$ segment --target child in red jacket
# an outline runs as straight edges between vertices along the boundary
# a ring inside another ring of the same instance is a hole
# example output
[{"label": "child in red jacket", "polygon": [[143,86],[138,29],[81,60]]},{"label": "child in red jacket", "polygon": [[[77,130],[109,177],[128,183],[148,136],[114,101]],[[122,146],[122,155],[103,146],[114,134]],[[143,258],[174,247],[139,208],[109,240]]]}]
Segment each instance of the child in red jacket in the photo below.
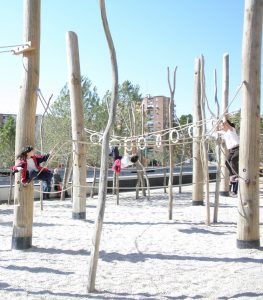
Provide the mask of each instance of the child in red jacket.
[{"label": "child in red jacket", "polygon": [[53,174],[49,169],[45,168],[40,165],[43,162],[47,161],[51,153],[44,155],[36,155],[32,146],[27,146],[17,155],[17,159],[20,159],[19,163],[11,168],[14,173],[21,171],[21,181],[24,186],[28,184],[33,180],[39,180],[43,181],[44,199],[49,199],[49,193],[51,190],[51,185]]}]

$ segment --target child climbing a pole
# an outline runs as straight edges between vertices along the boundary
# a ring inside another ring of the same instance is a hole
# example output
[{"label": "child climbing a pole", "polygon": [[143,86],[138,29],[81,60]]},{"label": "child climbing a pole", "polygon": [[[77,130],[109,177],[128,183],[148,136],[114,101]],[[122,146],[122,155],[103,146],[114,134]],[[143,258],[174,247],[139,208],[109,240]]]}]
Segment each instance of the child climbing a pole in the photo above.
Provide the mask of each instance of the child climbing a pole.
[{"label": "child climbing a pole", "polygon": [[227,150],[228,148],[229,153],[226,160],[226,166],[229,171],[230,179],[230,185],[232,185],[234,194],[237,194],[238,182],[239,160],[239,136],[238,136],[235,128],[235,124],[234,124],[227,119],[225,119],[221,124],[221,125],[220,129],[226,144]]},{"label": "child climbing a pole", "polygon": [[41,167],[41,163],[46,162],[52,153],[50,150],[50,153],[43,155],[36,155],[32,146],[25,146],[17,156],[17,159],[19,159],[19,163],[11,168],[14,174],[21,171],[21,182],[23,186],[27,186],[32,180],[39,180],[43,181],[44,199],[49,199],[49,194],[51,190],[51,184],[53,175],[52,171],[45,167]]}]

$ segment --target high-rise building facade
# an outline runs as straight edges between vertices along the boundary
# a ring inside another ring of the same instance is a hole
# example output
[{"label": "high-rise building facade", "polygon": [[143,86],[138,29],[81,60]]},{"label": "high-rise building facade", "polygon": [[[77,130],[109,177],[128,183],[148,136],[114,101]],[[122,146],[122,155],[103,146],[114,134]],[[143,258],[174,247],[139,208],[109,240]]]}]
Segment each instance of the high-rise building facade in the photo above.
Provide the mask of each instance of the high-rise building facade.
[{"label": "high-rise building facade", "polygon": [[[37,140],[38,137],[40,133],[40,128],[42,117],[42,115],[36,115],[35,120],[35,139]],[[7,121],[9,117],[15,118],[14,119],[16,123],[17,115],[15,114],[6,114],[0,113],[0,127],[2,127]]]},{"label": "high-rise building facade", "polygon": [[[148,144],[145,150],[146,161],[147,161],[149,165],[154,165],[153,161],[159,160],[162,155],[163,151],[163,144],[161,140],[162,133],[165,129],[169,128],[169,106],[170,98],[163,96],[151,96],[149,95],[143,99],[142,104],[145,117],[145,134],[149,135],[147,139]],[[159,158],[156,157],[157,153],[159,153]]]},{"label": "high-rise building facade", "polygon": [[153,96],[148,95],[148,96],[144,98],[142,103],[143,105],[143,110],[145,114],[146,118],[146,128],[145,128],[148,132],[149,133],[160,131],[169,128],[169,102],[170,98],[169,97],[161,96]]}]

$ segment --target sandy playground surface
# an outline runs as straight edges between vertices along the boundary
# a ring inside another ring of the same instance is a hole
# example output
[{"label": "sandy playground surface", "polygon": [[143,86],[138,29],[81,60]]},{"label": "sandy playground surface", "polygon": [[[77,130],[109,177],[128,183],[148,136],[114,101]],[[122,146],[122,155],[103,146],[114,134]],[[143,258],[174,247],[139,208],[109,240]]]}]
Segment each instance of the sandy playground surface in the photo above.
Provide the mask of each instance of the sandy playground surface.
[{"label": "sandy playground surface", "polygon": [[[116,206],[116,196],[109,195],[107,199],[96,281],[96,293],[89,294],[86,290],[89,258],[96,214],[97,197],[87,199],[87,220],[72,220],[71,200],[62,201],[54,200],[44,202],[44,211],[40,210],[39,201],[35,202],[33,234],[33,247],[25,251],[11,250],[13,207],[5,204],[0,206],[0,299],[62,299],[175,299],[263,299],[263,246],[259,249],[237,249],[236,240],[237,198],[221,197],[217,224],[213,224],[209,227],[205,225],[206,209],[202,206],[192,206],[191,186],[183,187],[181,195],[178,192],[178,188],[174,188],[174,198],[173,221],[168,221],[167,195],[161,190],[152,190],[150,201],[142,197],[135,199],[135,192],[120,193],[120,205]],[[261,201],[261,217],[260,221],[261,233],[261,246],[263,243],[262,200]],[[211,206],[214,200],[212,192],[210,200]],[[211,207],[211,220],[213,220],[213,207]],[[210,192],[215,189],[211,184]]]}]

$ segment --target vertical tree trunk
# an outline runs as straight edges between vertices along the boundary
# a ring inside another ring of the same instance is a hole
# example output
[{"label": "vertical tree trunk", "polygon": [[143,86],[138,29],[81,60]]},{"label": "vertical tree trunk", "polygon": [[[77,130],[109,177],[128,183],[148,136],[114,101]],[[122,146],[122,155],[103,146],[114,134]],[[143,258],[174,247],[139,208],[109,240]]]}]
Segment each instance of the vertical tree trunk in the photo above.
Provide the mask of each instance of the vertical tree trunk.
[{"label": "vertical tree trunk", "polygon": [[73,179],[72,200],[73,204],[72,219],[86,219],[86,150],[84,128],[84,123],[83,102],[81,88],[81,78],[79,57],[78,40],[77,35],[73,32],[67,32],[66,36],[67,48],[68,76],[68,81],[69,85],[71,109],[72,127],[73,149]]},{"label": "vertical tree trunk", "polygon": [[[179,180],[179,193],[182,193],[183,175],[183,167],[185,163],[185,146],[186,148],[185,139],[185,135],[183,132],[182,143],[182,148],[180,163]],[[187,125],[189,122],[188,117],[187,119]],[[179,126],[181,130],[181,126],[179,122]]]},{"label": "vertical tree trunk", "polygon": [[[143,196],[146,196],[146,193],[145,182],[146,181],[147,188],[147,200],[150,200],[150,184],[149,179],[147,175],[146,170],[142,163],[138,160],[135,164],[136,165],[137,173],[140,178],[141,179],[137,181],[136,188],[136,199],[140,198],[139,197],[139,189],[137,192],[137,185],[140,184],[143,188],[142,193],[143,191]],[[144,179],[145,177],[145,180]]]},{"label": "vertical tree trunk", "polygon": [[[169,220],[172,220],[173,208],[173,183],[174,163],[175,159],[174,158],[173,148],[172,142],[169,137],[169,171],[168,194],[169,198],[168,203],[168,216]],[[170,131],[173,126],[174,106],[174,97],[176,78],[176,74],[177,66],[174,71],[173,82],[173,87],[171,86],[170,77],[170,73],[169,68],[167,68],[168,76],[168,83],[170,92],[169,113],[169,125]]]},{"label": "vertical tree trunk", "polygon": [[116,174],[117,173],[113,172],[112,177],[112,195],[115,195],[116,193]]},{"label": "vertical tree trunk", "polygon": [[203,196],[203,173],[201,159],[200,160],[201,155],[200,151],[201,143],[200,143],[202,131],[201,126],[201,119],[202,121],[201,112],[201,98],[200,75],[200,58],[196,58],[195,62],[194,75],[194,90],[193,113],[193,123],[194,127],[193,134],[193,171],[192,180],[193,184],[192,197],[192,206],[204,205]]},{"label": "vertical tree trunk", "polygon": [[[222,90],[223,94],[222,99],[222,116],[226,115],[228,111],[229,86],[229,56],[228,54],[224,54],[223,59],[223,76],[222,81],[223,79]],[[221,168],[221,172],[220,191],[220,195],[224,196],[228,196],[229,194],[229,173],[227,168],[225,164],[227,155],[228,155],[228,151],[225,145],[225,143],[222,143],[221,146],[222,151]]]},{"label": "vertical tree trunk", "polygon": [[239,190],[238,213],[238,221],[237,248],[256,248],[260,246],[259,223],[259,155],[260,133],[260,104],[261,60],[262,30],[263,0],[245,0],[245,7],[242,56],[242,78],[244,82],[242,100],[240,138],[239,176]]},{"label": "vertical tree trunk", "polygon": [[12,200],[13,188],[14,181],[14,177],[12,173],[13,172],[10,172],[9,181],[10,185],[8,199],[8,205],[10,205]]},{"label": "vertical tree trunk", "polygon": [[[21,86],[20,99],[16,125],[16,153],[19,153],[24,146],[29,145],[34,145],[35,141],[35,121],[37,98],[37,91],[39,83],[39,66],[40,44],[40,0],[24,0],[24,39],[25,43],[30,41],[33,50],[28,52],[23,52],[23,80]],[[32,247],[32,234],[33,212],[33,183],[24,188],[20,184],[20,174],[17,173],[15,177],[15,187],[14,200],[15,204],[14,211],[14,217],[12,241],[12,249],[26,249]]]},{"label": "vertical tree trunk", "polygon": [[206,213],[206,225],[210,226],[210,210],[209,189],[209,183],[208,162],[208,150],[206,138],[206,123],[205,102],[205,81],[204,62],[204,58],[205,57],[201,56],[201,66],[200,70],[201,70],[200,74],[201,90],[201,103],[202,123],[202,152],[201,157],[203,165],[203,170],[205,185],[205,193]]},{"label": "vertical tree trunk", "polygon": [[90,198],[93,198],[95,188],[96,184],[96,168],[94,165],[93,170],[93,180],[91,186],[90,194]]},{"label": "vertical tree trunk", "polygon": [[[50,102],[53,95],[49,98],[47,104],[45,100],[46,106],[44,112],[41,119],[40,128],[40,139],[41,153],[43,153],[43,143],[44,129],[44,125],[43,127],[44,122],[44,118],[47,111],[49,107]],[[43,209],[43,183],[41,180],[39,189],[40,191],[40,207],[42,211]]]},{"label": "vertical tree trunk", "polygon": [[[140,149],[140,153],[139,164],[141,164],[141,168],[143,173],[144,174],[147,186],[147,199],[150,200],[150,186],[148,178],[145,167],[145,164],[146,158],[144,154],[145,154],[145,149]],[[141,121],[142,125],[141,132],[141,136],[144,137],[144,109],[142,104],[142,117]],[[144,182],[144,178],[142,178],[143,188],[143,196],[146,196],[146,191]]]},{"label": "vertical tree trunk", "polygon": [[[142,196],[146,196],[145,186],[144,175],[145,175],[143,171],[142,164],[136,163],[135,166],[136,166],[137,174],[136,193],[136,199],[138,199],[140,190],[141,188]],[[136,120],[135,116],[136,114],[136,110],[135,106],[131,103],[131,107],[129,111],[130,118],[131,132],[131,133],[133,137],[137,135],[136,128],[137,128],[136,124]],[[135,143],[132,148],[132,153],[134,153],[138,151],[137,146]],[[140,159],[142,160],[143,155],[141,149],[140,152],[138,154]]]},{"label": "vertical tree trunk", "polygon": [[100,174],[99,189],[98,200],[97,213],[97,217],[95,223],[95,228],[94,235],[92,241],[92,247],[90,257],[88,280],[87,288],[88,292],[95,292],[95,284],[97,267],[99,256],[99,248],[103,223],[106,200],[107,188],[108,166],[108,151],[110,135],[112,130],[112,127],[115,121],[117,101],[118,91],[118,72],[116,54],[113,42],[111,36],[107,20],[105,5],[105,0],[100,0],[100,4],[101,16],[103,24],[104,30],[107,40],[110,52],[111,57],[112,73],[113,78],[112,83],[112,87],[111,104],[109,114],[109,118],[103,135],[102,144],[101,169]]},{"label": "vertical tree trunk", "polygon": [[61,196],[60,200],[65,200],[65,194],[67,194],[68,183],[69,181],[72,170],[72,155],[70,154],[67,159],[66,163],[66,167],[65,167],[63,180],[62,185],[62,189]]},{"label": "vertical tree trunk", "polygon": [[[221,169],[220,171],[221,161],[220,142],[220,140],[217,133],[215,152],[216,152],[217,162],[217,167],[216,180],[215,191],[214,210],[213,222],[216,223],[217,223],[218,212],[219,202],[219,193],[220,183]],[[218,120],[219,117],[219,107],[217,95],[217,82],[216,69],[214,73],[215,91],[215,102],[217,105],[217,111],[216,116]],[[217,131],[219,130],[218,125],[217,123]]]},{"label": "vertical tree trunk", "polygon": [[[167,173],[166,162],[164,158],[163,159],[163,164],[162,162],[163,168],[163,183],[164,193],[168,192],[166,191],[167,185]],[[163,148],[164,150],[164,154],[166,150],[166,146],[164,146]]]},{"label": "vertical tree trunk", "polygon": [[116,174],[116,204],[119,205],[119,174]]}]

